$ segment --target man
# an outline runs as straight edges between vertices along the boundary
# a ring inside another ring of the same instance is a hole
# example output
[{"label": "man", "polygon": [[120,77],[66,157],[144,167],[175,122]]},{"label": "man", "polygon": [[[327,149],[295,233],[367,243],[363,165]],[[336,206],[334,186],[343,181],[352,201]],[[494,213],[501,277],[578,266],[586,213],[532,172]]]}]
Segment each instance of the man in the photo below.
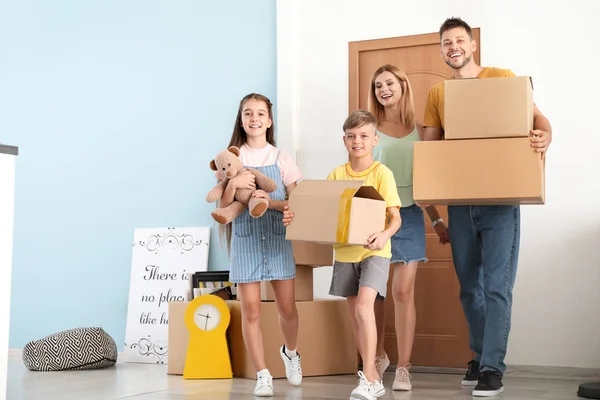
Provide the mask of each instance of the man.
[{"label": "man", "polygon": [[[475,359],[471,360],[462,384],[466,386],[475,386],[472,395],[487,397],[498,395],[504,391],[502,380],[506,367],[504,363],[510,327],[513,288],[516,274],[520,237],[520,207],[516,205],[497,206],[448,206],[450,240],[455,267],[461,288],[460,298],[469,328],[471,349],[475,354]],[[452,79],[506,77],[516,76],[511,70],[478,66],[474,61],[473,54],[477,49],[477,42],[472,38],[470,26],[459,18],[449,18],[440,27],[441,57],[454,70]],[[443,136],[444,120],[444,81],[432,86],[428,95],[424,119],[424,140],[441,140]],[[534,105],[534,128],[531,132],[531,147],[543,158],[552,138],[550,122]]]}]

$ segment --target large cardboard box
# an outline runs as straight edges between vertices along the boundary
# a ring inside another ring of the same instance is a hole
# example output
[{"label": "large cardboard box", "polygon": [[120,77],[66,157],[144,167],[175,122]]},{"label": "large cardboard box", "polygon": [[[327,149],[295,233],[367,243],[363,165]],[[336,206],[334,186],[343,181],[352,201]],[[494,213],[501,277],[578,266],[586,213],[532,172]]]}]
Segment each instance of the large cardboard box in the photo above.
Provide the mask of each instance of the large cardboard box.
[{"label": "large cardboard box", "polygon": [[528,137],[533,126],[533,87],[530,77],[520,76],[519,77],[493,78],[451,79],[445,81],[444,96],[444,136],[445,140],[462,139],[520,137]]},{"label": "large cardboard box", "polygon": [[295,217],[291,224],[287,227],[286,236],[288,240],[304,241],[318,243],[365,245],[370,235],[385,229],[386,219],[386,204],[383,198],[373,186],[361,186],[365,181],[357,180],[304,180],[291,192],[289,200],[289,209],[293,212]]},{"label": "large cardboard box", "polygon": [[[302,358],[303,377],[328,375],[349,374],[355,374],[358,369],[358,352],[355,344],[352,325],[345,300],[318,300],[307,302],[296,302],[299,318],[298,351]],[[285,368],[279,352],[280,347],[285,343],[279,326],[279,318],[276,304],[272,302],[261,302],[261,327],[266,366],[274,378],[285,378]],[[256,371],[243,340],[241,324],[241,305],[239,301],[227,301],[231,311],[231,319],[228,335],[234,377],[256,379]]]},{"label": "large cardboard box", "polygon": [[[313,271],[314,267],[305,265],[296,265],[295,292],[295,301],[309,301],[313,300]],[[271,283],[266,281],[260,282],[261,288],[261,300],[266,301],[275,301],[275,295]],[[239,290],[238,292],[238,300],[239,298]]]},{"label": "large cardboard box", "polygon": [[514,204],[545,204],[545,175],[544,162],[531,146],[529,138],[500,138],[451,141],[432,141],[416,142],[414,146],[414,166],[413,179],[415,200],[422,203],[437,205],[491,205]]},{"label": "large cardboard box", "polygon": [[[358,368],[358,353],[355,345],[352,325],[345,300],[316,300],[296,303],[299,315],[298,350],[302,357],[303,376],[350,374],[356,373]],[[189,334],[184,321],[184,314],[189,301],[169,302],[168,355],[168,374],[183,375],[189,339]],[[261,324],[266,364],[274,378],[285,378],[285,369],[278,350],[283,343],[283,336],[279,327],[277,305],[273,302],[261,302]],[[230,325],[227,332],[230,356],[235,377],[256,378],[256,371],[244,344],[241,326],[241,305],[239,301],[227,300],[231,315]]]},{"label": "large cardboard box", "polygon": [[[296,301],[313,302],[313,268],[333,265],[333,246],[329,244],[322,244],[306,242],[292,242],[297,271],[296,284]],[[169,356],[167,374],[183,375],[189,337],[189,332],[185,326],[184,319],[185,310],[189,302],[184,301],[169,302],[168,307],[169,318],[168,335]],[[275,299],[270,283],[264,282],[261,285],[261,299],[269,301]],[[266,312],[277,312],[273,302],[270,306],[265,306]],[[222,271],[217,271],[215,279],[218,281],[229,278],[221,277]],[[279,332],[278,322],[268,328]],[[345,308],[339,312],[347,313]],[[339,317],[335,317],[334,321],[339,321]],[[312,319],[308,318],[307,323]],[[272,320],[272,316],[268,317]]]}]

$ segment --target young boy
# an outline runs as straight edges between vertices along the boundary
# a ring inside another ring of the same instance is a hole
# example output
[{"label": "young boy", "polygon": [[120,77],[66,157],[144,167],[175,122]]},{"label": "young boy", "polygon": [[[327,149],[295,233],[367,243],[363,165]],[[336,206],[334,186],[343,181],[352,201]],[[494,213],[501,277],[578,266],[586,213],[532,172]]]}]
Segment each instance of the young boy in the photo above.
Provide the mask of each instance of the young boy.
[{"label": "young boy", "polygon": [[[386,166],[375,161],[372,156],[372,149],[378,142],[376,119],[369,111],[357,110],[350,114],[343,125],[344,135],[343,139],[349,155],[349,162],[334,169],[328,176],[328,180],[363,180],[365,186],[372,186],[385,198],[389,222],[387,228],[379,232],[374,232],[364,246],[356,245],[334,245],[335,259],[330,290],[331,295],[346,297],[354,328],[354,336],[363,361],[363,371],[359,371],[359,384],[352,392],[350,399],[373,400],[384,395],[385,391],[375,367],[375,357],[377,342],[377,334],[374,310],[374,304],[377,297],[385,298],[389,273],[391,250],[390,238],[400,228],[401,220],[399,210],[401,204],[393,174]],[[295,215],[285,207],[283,221],[285,226],[289,225]]]}]

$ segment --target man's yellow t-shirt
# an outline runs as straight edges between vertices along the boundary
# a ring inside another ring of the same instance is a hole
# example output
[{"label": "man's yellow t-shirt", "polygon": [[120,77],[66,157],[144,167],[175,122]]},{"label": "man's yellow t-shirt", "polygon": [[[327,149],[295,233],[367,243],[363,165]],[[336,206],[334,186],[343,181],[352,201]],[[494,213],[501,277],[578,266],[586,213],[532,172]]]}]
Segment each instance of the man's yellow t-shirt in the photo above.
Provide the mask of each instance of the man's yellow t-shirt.
[{"label": "man's yellow t-shirt", "polygon": [[[427,99],[423,124],[424,127],[429,127],[444,128],[444,81],[441,81],[430,88]],[[485,67],[477,76],[477,78],[513,77],[516,75],[511,70],[489,67]],[[449,79],[454,79],[453,77]]]},{"label": "man's yellow t-shirt", "polygon": [[[373,186],[381,195],[385,199],[387,208],[392,207],[401,207],[401,203],[392,171],[387,167],[376,160],[367,170],[359,172],[353,171],[349,162],[334,169],[327,178],[329,180],[364,180],[363,186]],[[368,249],[363,246],[357,245],[334,245],[335,253],[335,260],[339,262],[360,262],[370,256],[377,256],[391,258],[391,245],[389,239],[383,249],[377,251]]]}]

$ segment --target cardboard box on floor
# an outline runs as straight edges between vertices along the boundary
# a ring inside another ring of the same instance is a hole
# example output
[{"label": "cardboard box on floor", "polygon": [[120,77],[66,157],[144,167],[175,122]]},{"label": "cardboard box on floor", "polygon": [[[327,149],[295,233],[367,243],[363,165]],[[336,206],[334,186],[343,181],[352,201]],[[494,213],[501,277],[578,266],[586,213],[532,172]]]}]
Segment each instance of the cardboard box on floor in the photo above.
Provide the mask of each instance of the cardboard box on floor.
[{"label": "cardboard box on floor", "polygon": [[[333,255],[334,253],[332,244],[323,244],[292,241],[293,251],[296,267],[295,292],[295,301],[312,301],[314,297],[313,292],[314,283],[313,282],[313,269],[319,267],[333,265]],[[275,301],[275,296],[270,282],[261,282],[261,300],[266,301]]]},{"label": "cardboard box on floor", "polygon": [[168,317],[169,321],[168,328],[168,362],[167,374],[178,375],[183,375],[185,364],[189,339],[189,332],[185,324],[184,317],[185,311],[190,302],[187,301],[176,301],[168,303]]},{"label": "cardboard box on floor", "polygon": [[[315,376],[347,374],[355,374],[358,369],[358,353],[354,340],[352,325],[345,300],[318,300],[296,303],[299,316],[298,351],[302,358],[303,377]],[[276,304],[271,302],[261,302],[261,327],[266,366],[274,378],[285,378],[285,366],[278,351],[285,341],[278,324],[279,317]],[[241,324],[241,306],[239,301],[227,301],[231,311],[231,319],[228,335],[234,377],[256,379],[256,371],[243,340]]]},{"label": "cardboard box on floor", "polygon": [[361,186],[365,181],[355,180],[305,180],[300,182],[290,195],[289,202],[289,208],[294,214],[294,219],[287,228],[286,237],[289,240],[334,244],[349,244],[364,245],[371,234],[385,229],[386,219],[386,202],[373,186]]},{"label": "cardboard box on floor", "polygon": [[533,127],[533,85],[530,77],[520,76],[516,77],[496,78],[450,79],[444,82],[444,136],[445,140],[519,137],[529,137],[530,131]]},{"label": "cardboard box on floor", "polygon": [[436,205],[478,205],[525,204],[545,204],[545,173],[544,162],[531,146],[529,138],[500,138],[498,139],[484,139],[416,142],[414,146],[414,166],[413,179],[415,200],[421,203]]},{"label": "cardboard box on floor", "polygon": [[[313,301],[313,268],[323,266],[331,266],[333,262],[333,246],[329,244],[320,244],[304,242],[292,242],[294,256],[297,267],[296,290],[296,301]],[[182,375],[185,364],[186,353],[189,340],[189,334],[184,322],[184,313],[189,302],[169,302],[168,307],[169,318],[168,335],[169,348],[168,369],[167,374]],[[261,297],[266,300],[275,299],[269,283],[261,287]],[[278,322],[268,328],[279,331]],[[268,306],[266,310],[274,310]]]},{"label": "cardboard box on floor", "polygon": [[[313,301],[297,302],[300,324],[298,338],[298,350],[302,357],[303,376],[313,376],[357,373],[358,355],[354,342],[353,331],[345,300],[319,300]],[[168,342],[169,349],[167,374],[183,375],[189,338],[189,334],[184,321],[184,313],[189,302],[169,302],[169,313]],[[277,305],[273,302],[261,302],[261,322],[266,364],[274,378],[285,378],[285,369],[278,350],[283,343],[283,336],[279,327]],[[255,379],[256,373],[244,343],[241,328],[241,314],[240,301],[227,301],[231,314],[231,319],[227,334],[234,376]],[[318,329],[320,334],[314,335]]]}]

